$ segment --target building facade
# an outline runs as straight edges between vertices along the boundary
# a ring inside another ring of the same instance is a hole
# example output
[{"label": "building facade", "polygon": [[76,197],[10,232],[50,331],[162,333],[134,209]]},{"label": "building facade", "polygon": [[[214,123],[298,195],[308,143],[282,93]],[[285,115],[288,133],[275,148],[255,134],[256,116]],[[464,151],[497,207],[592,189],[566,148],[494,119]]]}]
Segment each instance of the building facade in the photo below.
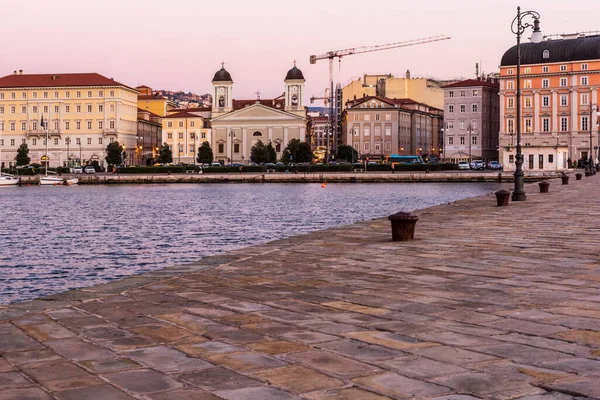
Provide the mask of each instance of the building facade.
[{"label": "building facade", "polygon": [[277,159],[281,158],[283,151],[291,139],[306,140],[307,110],[303,103],[304,87],[305,80],[301,71],[295,66],[288,71],[284,80],[285,90],[282,95],[273,99],[239,100],[233,100],[233,81],[229,72],[222,67],[215,75],[212,81],[213,87],[213,98],[212,117],[210,122],[212,137],[211,146],[216,160],[222,164],[235,163],[246,164],[250,162],[251,149],[259,140],[266,144],[271,142],[276,152]]},{"label": "building facade", "polygon": [[[41,164],[47,162],[50,167],[85,164],[96,162],[100,165],[104,165],[105,149],[110,142],[117,141],[125,146],[134,148],[136,144],[137,122],[137,91],[110,78],[94,73],[60,74],[26,74],[16,70],[13,74],[0,78],[0,146],[2,146],[2,165],[7,166],[14,165],[17,150],[21,144],[27,144],[30,152],[31,163]],[[46,137],[50,138],[46,147]],[[45,126],[40,125],[43,119]]]},{"label": "building facade", "polygon": [[410,99],[391,99],[376,97],[365,97],[347,104],[343,119],[344,144],[352,146],[358,153],[360,157],[383,158],[391,154],[410,155],[418,155],[428,157],[434,156],[439,157],[441,150],[438,144],[439,140],[439,132],[443,119],[443,111],[414,101]]},{"label": "building facade", "polygon": [[139,91],[138,98],[138,108],[143,110],[148,111],[161,117],[165,116],[169,112],[176,109],[176,104],[172,101],[152,92],[152,88],[142,85],[135,88]]},{"label": "building facade", "polygon": [[[168,144],[172,151],[173,155],[173,162],[177,163],[196,164],[197,151],[203,142],[212,143],[211,130],[209,127],[210,116],[210,109],[197,108],[193,109],[180,110],[176,112],[171,112],[166,116],[161,119],[162,123],[162,143]],[[214,147],[211,146],[214,154]]]},{"label": "building facade", "polygon": [[[597,150],[600,131],[596,131],[597,119],[598,92],[600,88],[600,34],[573,34],[550,38],[539,43],[521,43],[521,141],[525,170],[553,170],[566,168],[568,160],[597,158]],[[516,116],[516,77],[517,49],[515,45],[503,55],[500,68],[500,160],[507,170],[515,170],[516,139],[517,125]]]},{"label": "building facade", "polygon": [[330,155],[335,144],[333,142],[334,138],[331,134],[331,119],[327,116],[314,116],[310,118],[310,140],[311,148],[317,162],[323,162],[324,160],[326,151],[328,147],[327,139],[327,135],[330,134],[329,149]]},{"label": "building facade", "polygon": [[445,113],[444,146],[443,156],[444,160],[449,162],[470,161],[474,159],[481,159],[485,161],[498,160],[499,116],[499,84],[496,80],[479,78],[464,80],[444,87],[444,109]]},{"label": "building facade", "polygon": [[128,156],[125,160],[137,165],[153,165],[157,157],[162,136],[162,132],[161,117],[156,114],[138,108],[138,116],[136,142],[136,146],[133,152],[126,148],[124,150]]}]

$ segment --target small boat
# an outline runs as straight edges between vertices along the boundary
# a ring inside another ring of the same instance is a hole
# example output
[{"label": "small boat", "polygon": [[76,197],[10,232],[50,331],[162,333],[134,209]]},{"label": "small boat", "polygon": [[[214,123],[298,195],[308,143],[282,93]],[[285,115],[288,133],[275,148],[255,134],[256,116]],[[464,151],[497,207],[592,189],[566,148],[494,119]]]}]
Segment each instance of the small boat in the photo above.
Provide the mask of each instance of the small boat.
[{"label": "small boat", "polygon": [[14,176],[9,174],[5,174],[0,172],[0,187],[11,186],[15,186],[19,184],[20,179]]},{"label": "small boat", "polygon": [[71,178],[67,179],[64,179],[63,184],[64,185],[66,186],[77,185],[79,180],[78,178]]},{"label": "small boat", "polygon": [[63,185],[65,181],[65,179],[57,176],[47,175],[48,176],[43,176],[39,178],[39,184],[42,185],[50,185],[54,186]]}]

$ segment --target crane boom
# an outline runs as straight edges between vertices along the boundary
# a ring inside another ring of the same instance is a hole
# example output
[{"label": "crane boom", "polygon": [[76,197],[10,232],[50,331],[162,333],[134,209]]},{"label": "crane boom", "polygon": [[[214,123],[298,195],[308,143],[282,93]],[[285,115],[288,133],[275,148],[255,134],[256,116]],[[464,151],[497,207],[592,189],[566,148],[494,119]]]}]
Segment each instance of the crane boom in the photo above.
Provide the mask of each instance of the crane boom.
[{"label": "crane boom", "polygon": [[450,37],[443,35],[439,35],[430,37],[391,43],[382,45],[364,46],[339,50],[329,51],[327,53],[319,55],[310,55],[310,64],[315,64],[317,60],[328,59],[332,59],[337,57],[341,57],[349,55],[365,53],[378,51],[421,44],[445,40],[451,39]]}]

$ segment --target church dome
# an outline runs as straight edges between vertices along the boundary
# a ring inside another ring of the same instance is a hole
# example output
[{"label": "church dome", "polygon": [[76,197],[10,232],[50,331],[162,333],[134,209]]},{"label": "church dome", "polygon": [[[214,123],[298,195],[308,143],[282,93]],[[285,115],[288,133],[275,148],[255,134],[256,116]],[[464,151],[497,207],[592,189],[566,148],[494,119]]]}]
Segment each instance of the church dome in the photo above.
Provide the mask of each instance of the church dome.
[{"label": "church dome", "polygon": [[[593,35],[595,36],[580,37],[572,39],[552,40],[548,40],[537,43],[521,43],[521,65],[569,62],[600,59],[600,35]],[[505,52],[501,60],[501,66],[512,66],[517,64],[517,46],[514,46]]]},{"label": "church dome", "polygon": [[288,71],[285,80],[304,80],[304,77],[302,71],[295,66],[297,65],[294,65],[294,67]]},{"label": "church dome", "polygon": [[218,71],[215,74],[212,80],[212,82],[231,82],[232,78],[230,74],[227,70],[224,69],[224,65],[222,65],[222,68]]}]

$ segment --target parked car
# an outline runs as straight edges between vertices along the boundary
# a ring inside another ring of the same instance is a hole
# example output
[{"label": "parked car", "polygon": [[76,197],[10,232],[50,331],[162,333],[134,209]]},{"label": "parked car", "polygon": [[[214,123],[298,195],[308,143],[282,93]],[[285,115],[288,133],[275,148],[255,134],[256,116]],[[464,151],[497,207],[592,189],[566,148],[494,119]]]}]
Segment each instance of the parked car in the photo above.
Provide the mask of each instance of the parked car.
[{"label": "parked car", "polygon": [[222,167],[222,165],[221,164],[217,162],[213,162],[212,164],[211,162],[211,167]]},{"label": "parked car", "polygon": [[96,172],[95,168],[93,166],[89,165],[85,167],[84,172],[87,174],[95,174]]},{"label": "parked car", "polygon": [[490,161],[489,165],[488,163],[488,168],[491,170],[502,170],[502,165],[497,161]]},{"label": "parked car", "polygon": [[470,163],[470,168],[474,170],[483,170],[485,167],[485,165],[482,160],[475,160]]},{"label": "parked car", "polygon": [[461,170],[466,170],[470,169],[469,163],[465,161],[460,161],[458,164],[458,169]]},{"label": "parked car", "polygon": [[82,174],[83,172],[83,168],[80,166],[75,166],[71,167],[71,173],[78,174]]}]

